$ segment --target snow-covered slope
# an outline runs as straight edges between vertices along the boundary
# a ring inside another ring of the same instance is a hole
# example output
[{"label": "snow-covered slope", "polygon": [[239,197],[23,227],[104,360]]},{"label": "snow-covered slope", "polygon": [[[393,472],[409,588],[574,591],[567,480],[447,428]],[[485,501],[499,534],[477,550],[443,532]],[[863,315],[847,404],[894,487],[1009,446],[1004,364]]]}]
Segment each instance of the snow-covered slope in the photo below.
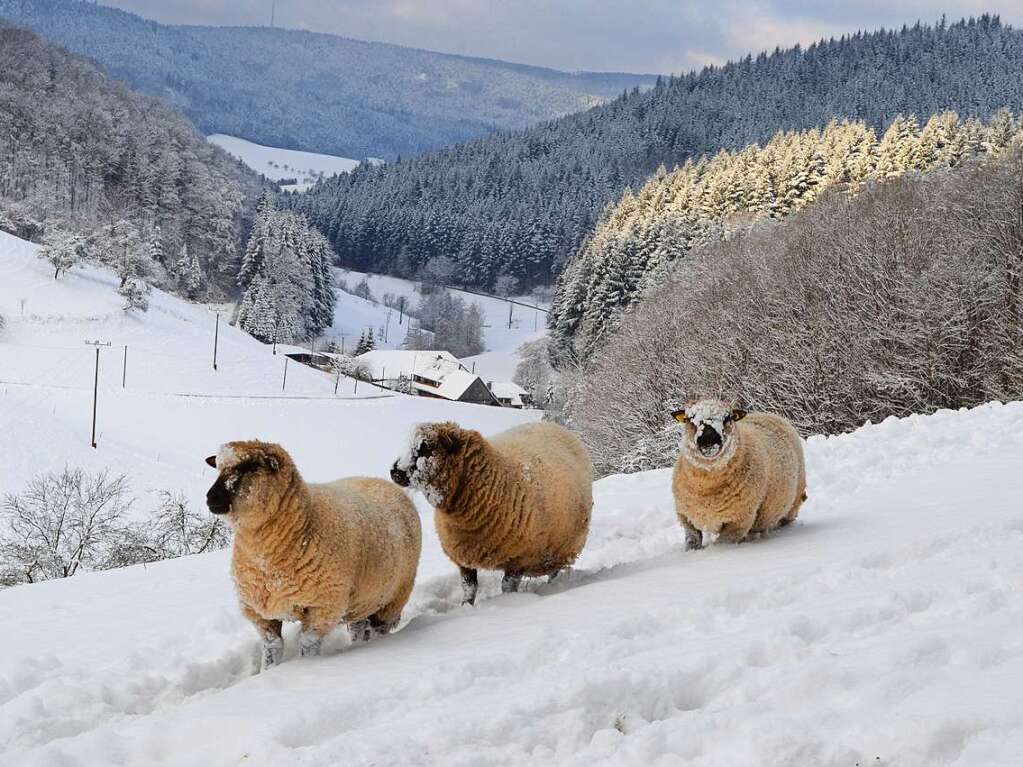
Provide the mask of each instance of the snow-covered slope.
[{"label": "snow-covered slope", "polygon": [[592,535],[574,573],[548,586],[533,581],[527,593],[499,596],[496,575],[484,580],[483,598],[476,608],[458,606],[458,579],[429,526],[418,583],[402,630],[353,649],[340,631],[319,660],[294,658],[294,632],[286,633],[288,661],[276,670],[254,676],[258,639],[235,609],[225,552],[0,592],[6,647],[0,658],[0,764],[349,765],[678,765],[851,767],[856,764],[907,767],[1016,765],[1023,750],[1023,507],[1023,404],[991,405],[971,411],[888,421],[842,437],[808,440],[809,499],[796,526],[757,542],[684,554],[673,512],[667,470],[607,478],[597,484]]},{"label": "snow-covered slope", "polygon": [[[201,460],[228,439],[257,437],[279,441],[290,448],[310,479],[328,479],[345,474],[366,473],[384,476],[412,424],[422,421],[454,419],[490,433],[535,416],[496,409],[413,399],[388,393],[343,379],[336,396],[332,376],[289,362],[285,387],[285,357],[220,320],[217,371],[212,370],[215,313],[157,290],[153,292],[147,314],[124,314],[113,274],[87,266],[54,280],[47,264],[35,256],[37,247],[0,232],[0,314],[7,318],[7,329],[0,332],[0,494],[18,490],[35,473],[69,465],[126,472],[140,497],[157,490],[185,491],[199,506],[211,476]],[[99,380],[98,449],[89,447],[95,354],[86,339],[112,343],[101,351]],[[366,441],[363,434],[371,428],[378,438]],[[127,345],[127,373],[123,364]]]},{"label": "snow-covered slope", "polygon": [[264,146],[236,137],[223,134],[214,134],[207,137],[207,140],[219,146],[253,170],[272,180],[297,179],[297,183],[284,186],[286,190],[306,191],[321,175],[329,176],[348,172],[359,164],[358,160],[311,152]]},{"label": "snow-covered slope", "polygon": [[[454,290],[454,293],[469,303],[476,302],[485,315],[484,343],[487,352],[462,360],[470,368],[475,362],[477,371],[487,380],[511,380],[519,359],[516,352],[522,343],[543,336],[546,332],[546,316],[544,312],[518,305],[512,305],[501,299]],[[384,327],[388,310],[382,303],[378,307],[348,294],[339,291],[339,304],[335,314],[335,327],[328,335],[340,330],[357,335],[368,326],[357,327],[353,320],[363,321],[372,317],[376,329]],[[375,299],[381,302],[384,295],[404,296],[410,306],[415,306],[420,299],[415,282],[386,275],[370,274],[340,268],[336,274],[352,288],[365,278]],[[382,348],[397,348],[403,342],[407,326],[397,326],[398,312],[393,312],[388,332],[388,344],[377,344]],[[532,298],[520,298],[521,303],[533,304]]]}]

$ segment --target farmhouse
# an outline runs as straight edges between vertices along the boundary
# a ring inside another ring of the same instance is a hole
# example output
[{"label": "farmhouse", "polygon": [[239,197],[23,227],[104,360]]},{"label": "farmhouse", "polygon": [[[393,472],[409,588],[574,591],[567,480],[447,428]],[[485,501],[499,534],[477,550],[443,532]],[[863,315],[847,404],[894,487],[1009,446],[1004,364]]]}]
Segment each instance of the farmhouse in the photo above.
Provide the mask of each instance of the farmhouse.
[{"label": "farmhouse", "polygon": [[394,389],[403,389],[419,396],[479,404],[500,405],[498,400],[479,376],[469,371],[450,353],[442,351],[376,350],[359,356],[355,359],[370,372],[373,379],[379,385]]},{"label": "farmhouse", "polygon": [[492,381],[488,383],[488,387],[494,396],[502,406],[520,409],[526,407],[530,399],[529,394],[526,390],[514,383],[509,381]]}]

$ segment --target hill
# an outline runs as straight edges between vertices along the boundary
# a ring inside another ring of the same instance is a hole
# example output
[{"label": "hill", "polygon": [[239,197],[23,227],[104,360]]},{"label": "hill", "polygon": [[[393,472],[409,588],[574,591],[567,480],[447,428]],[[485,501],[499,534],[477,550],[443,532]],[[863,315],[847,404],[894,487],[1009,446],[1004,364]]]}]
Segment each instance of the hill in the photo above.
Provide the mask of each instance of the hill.
[{"label": "hill", "polygon": [[232,156],[240,160],[253,171],[281,184],[281,188],[286,191],[306,191],[318,177],[348,172],[357,165],[358,161],[347,158],[310,152],[269,147],[224,134],[214,134],[207,137],[209,142],[220,147]]},{"label": "hill", "polygon": [[[118,277],[111,271],[97,266],[83,266],[55,281],[48,265],[37,256],[38,247],[0,232],[0,314],[6,321],[0,332],[0,399],[3,403],[3,493],[20,491],[32,476],[69,465],[97,471],[105,467],[128,475],[142,515],[150,509],[157,489],[185,493],[197,509],[210,479],[201,460],[225,440],[258,436],[279,441],[293,450],[312,478],[364,473],[384,475],[414,422],[455,419],[489,432],[534,418],[534,414],[393,395],[346,379],[335,396],[335,377],[290,361],[285,377],[285,357],[220,319],[217,370],[212,364],[216,318],[213,310],[154,289],[146,314],[125,313],[113,289]],[[111,343],[100,354],[97,450],[90,447],[95,349],[82,343],[88,339]],[[368,446],[364,433],[379,435],[379,445]]]},{"label": "hill", "polygon": [[356,158],[377,157],[387,160],[478,137],[496,130],[521,127],[598,104],[633,86],[653,84],[653,76],[567,72],[489,60],[469,58],[302,31],[247,27],[165,26],[120,10],[74,0],[0,0],[0,17],[31,28],[52,41],[97,61],[110,75],[179,107],[205,134],[222,133],[270,146]]},{"label": "hill", "polygon": [[[7,648],[0,660],[0,749],[6,764],[80,766],[111,763],[168,765],[407,764],[573,765],[678,763],[711,765],[1012,765],[1023,747],[1023,646],[1015,640],[1023,615],[1016,592],[1023,561],[1023,523],[1017,500],[1023,493],[1023,406],[1018,403],[883,422],[837,438],[811,438],[807,443],[809,498],[795,526],[761,541],[684,554],[672,507],[669,470],[610,477],[596,484],[592,535],[574,572],[552,585],[529,583],[524,593],[501,595],[496,575],[481,575],[481,602],[461,608],[457,570],[444,557],[427,516],[418,582],[398,633],[352,648],[343,629],[328,637],[322,658],[297,658],[294,625],[285,628],[286,663],[255,676],[259,639],[237,610],[225,551],[0,591],[0,608],[7,617]],[[349,469],[348,452],[330,457],[313,448],[324,431],[290,434],[313,480],[332,477]],[[393,438],[389,424],[331,434],[344,451],[351,433],[361,449],[374,451]],[[195,474],[193,496],[201,504],[202,468],[193,468],[201,439],[189,449],[164,454]],[[334,411],[378,412],[352,403]]]},{"label": "hill", "polygon": [[497,135],[376,168],[364,168],[322,182],[290,204],[306,212],[330,238],[344,265],[359,269],[409,275],[440,255],[455,260],[457,278],[465,284],[490,287],[504,273],[527,285],[551,282],[593,229],[604,207],[647,179],[661,164],[670,169],[692,157],[765,141],[779,131],[822,128],[833,119],[854,118],[879,131],[899,114],[930,115],[948,108],[965,117],[986,117],[1004,106],[1018,113],[1023,103],[1023,35],[992,16],[953,24],[856,34],[810,46],[754,56],[667,81],[647,92],[629,94],[603,106],[520,131]]},{"label": "hill", "polygon": [[0,22],[0,190],[0,229],[30,238],[73,243],[69,248],[96,260],[117,260],[137,265],[132,272],[162,286],[176,286],[181,276],[177,266],[183,254],[193,259],[203,285],[213,294],[234,291],[242,235],[261,180],[221,150],[204,140],[184,117],[160,101],[134,92],[112,80],[91,63],[45,41],[29,31]]}]

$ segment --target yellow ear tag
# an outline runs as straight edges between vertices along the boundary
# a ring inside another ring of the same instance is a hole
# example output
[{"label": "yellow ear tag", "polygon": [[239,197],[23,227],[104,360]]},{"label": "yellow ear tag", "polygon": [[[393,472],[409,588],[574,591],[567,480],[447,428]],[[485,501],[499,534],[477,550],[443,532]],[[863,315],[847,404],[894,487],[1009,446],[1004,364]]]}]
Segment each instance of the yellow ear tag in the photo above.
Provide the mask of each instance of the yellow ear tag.
[{"label": "yellow ear tag", "polygon": [[688,420],[685,410],[680,410],[672,413],[672,416],[677,422],[685,424]]}]

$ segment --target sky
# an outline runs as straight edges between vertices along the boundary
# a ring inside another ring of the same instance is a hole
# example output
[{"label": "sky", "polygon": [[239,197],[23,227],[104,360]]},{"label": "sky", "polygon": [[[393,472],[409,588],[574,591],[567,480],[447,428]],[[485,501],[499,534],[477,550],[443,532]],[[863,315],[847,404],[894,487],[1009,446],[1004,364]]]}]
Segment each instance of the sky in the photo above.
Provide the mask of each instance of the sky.
[{"label": "sky", "polygon": [[274,4],[276,25],[472,56],[479,56],[570,70],[677,73],[755,53],[865,29],[890,28],[921,21],[932,23],[945,14],[950,21],[987,12],[999,14],[1005,23],[1023,27],[1023,0],[856,0],[852,3],[828,0],[101,0],[101,4],[115,6],[164,23],[227,25],[268,25]]}]

